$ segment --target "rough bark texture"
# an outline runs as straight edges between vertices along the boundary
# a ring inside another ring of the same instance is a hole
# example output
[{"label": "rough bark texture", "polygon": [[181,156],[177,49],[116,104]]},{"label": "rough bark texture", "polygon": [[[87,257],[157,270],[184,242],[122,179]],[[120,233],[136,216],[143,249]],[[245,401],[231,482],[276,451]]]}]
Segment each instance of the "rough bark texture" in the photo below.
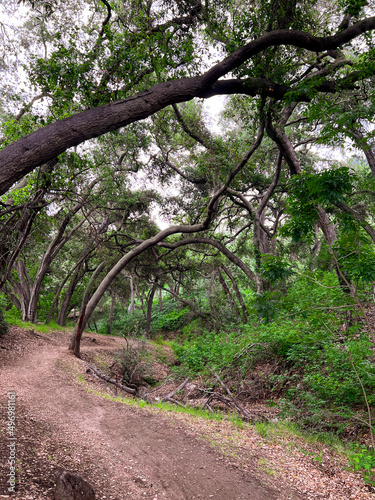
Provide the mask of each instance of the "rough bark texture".
[{"label": "rough bark texture", "polygon": [[83,298],[79,320],[72,334],[69,349],[73,351],[76,356],[79,357],[80,347],[80,342],[83,331],[87,320],[85,320],[85,314],[87,306],[93,285],[96,279],[101,272],[105,266],[105,262],[102,262],[95,270],[87,287]]},{"label": "rough bark texture", "polygon": [[[238,49],[201,76],[168,81],[154,86],[147,90],[129,98],[88,110],[56,122],[36,131],[29,135],[16,141],[0,151],[0,195],[7,191],[13,184],[37,167],[55,158],[69,148],[76,146],[89,139],[94,138],[132,123],[143,119],[172,104],[187,101],[197,97],[205,97],[219,93],[220,87],[224,83],[216,81],[252,57],[273,46],[290,45],[315,52],[335,49],[341,45],[375,28],[375,17],[371,17],[345,29],[332,36],[318,37],[296,30],[284,29],[268,32]],[[216,83],[216,92],[212,87]],[[272,89],[267,92],[272,96]]]}]

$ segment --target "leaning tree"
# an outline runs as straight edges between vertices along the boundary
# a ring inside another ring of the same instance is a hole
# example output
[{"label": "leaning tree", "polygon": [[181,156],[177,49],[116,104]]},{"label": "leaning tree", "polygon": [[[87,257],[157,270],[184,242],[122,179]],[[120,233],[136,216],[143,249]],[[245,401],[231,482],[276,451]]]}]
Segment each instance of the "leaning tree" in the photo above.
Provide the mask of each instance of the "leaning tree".
[{"label": "leaning tree", "polygon": [[[361,1],[319,2],[272,1],[230,2],[151,1],[125,4],[119,1],[81,0],[75,3],[70,24],[65,22],[66,4],[58,0],[48,3],[49,7],[43,9],[44,1],[25,1],[35,42],[27,47],[26,72],[34,95],[25,101],[17,114],[9,107],[3,110],[3,136],[0,153],[0,193],[4,194],[23,178],[34,172],[48,173],[46,181],[58,174],[62,155],[72,147],[81,156],[101,147],[100,138],[106,134],[123,135],[124,127],[140,123],[140,145],[146,156],[157,156],[149,165],[171,169],[183,179],[204,192],[204,196],[197,198],[195,218],[187,216],[178,223],[133,243],[131,250],[122,255],[102,281],[92,296],[83,303],[80,320],[75,333],[76,347],[85,324],[98,303],[117,275],[137,256],[156,245],[171,243],[167,237],[177,234],[192,235],[192,240],[210,229],[223,211],[251,219],[258,267],[273,235],[264,218],[274,209],[273,200],[282,175],[286,178],[300,177],[308,163],[300,151],[301,144],[316,141],[316,131],[324,131],[332,116],[339,116],[347,100],[352,113],[342,122],[332,144],[344,134],[361,147],[371,167],[371,142],[366,134],[366,124],[372,119],[373,83],[375,64],[372,33],[375,27],[372,7]],[[197,99],[207,99],[215,95],[244,96],[250,104],[237,108],[246,129],[240,147],[230,150],[227,142],[189,124],[177,104]],[[269,154],[262,153],[267,162],[268,180],[259,191],[255,203],[248,203],[246,192],[257,187],[250,178],[250,165],[260,152],[263,147],[269,150]],[[316,218],[329,246],[336,241],[335,228],[323,203],[316,206]],[[123,155],[120,142],[113,150],[118,159],[117,167],[125,165],[135,172],[145,163],[144,158],[132,158],[129,147]],[[178,155],[175,136],[166,140],[171,113],[176,125],[190,138],[181,140],[185,152]],[[342,205],[335,207],[354,216],[352,207]],[[163,136],[155,128],[158,119],[167,132]],[[359,92],[368,105],[355,106]],[[149,140],[159,151],[147,150]],[[42,108],[38,111],[35,104],[44,99]],[[36,197],[35,206],[39,208],[40,200]],[[80,11],[90,14],[78,16]]]}]

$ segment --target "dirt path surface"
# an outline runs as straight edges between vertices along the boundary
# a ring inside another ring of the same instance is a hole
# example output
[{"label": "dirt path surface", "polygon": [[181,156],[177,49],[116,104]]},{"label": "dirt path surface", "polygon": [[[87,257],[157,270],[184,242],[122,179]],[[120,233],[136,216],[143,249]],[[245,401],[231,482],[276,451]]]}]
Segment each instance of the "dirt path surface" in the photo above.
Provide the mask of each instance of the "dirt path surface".
[{"label": "dirt path surface", "polygon": [[[12,333],[19,340],[10,347],[0,350],[0,388],[2,411],[1,434],[2,464],[1,477],[3,490],[0,494],[5,494],[4,482],[7,472],[4,456],[7,452],[6,416],[7,392],[13,389],[17,395],[17,423],[18,493],[11,498],[28,500],[53,498],[54,481],[57,473],[64,469],[82,474],[94,487],[99,500],[141,499],[145,498],[175,500],[186,499],[239,500],[271,500],[301,497],[292,492],[278,491],[247,472],[228,466],[214,449],[194,436],[185,425],[174,419],[160,414],[153,414],[141,408],[127,406],[89,393],[79,385],[66,368],[73,364],[84,372],[84,363],[74,359],[67,351],[67,334],[37,336],[13,327]],[[83,352],[107,349],[123,340],[99,337],[96,343],[84,343]]]}]

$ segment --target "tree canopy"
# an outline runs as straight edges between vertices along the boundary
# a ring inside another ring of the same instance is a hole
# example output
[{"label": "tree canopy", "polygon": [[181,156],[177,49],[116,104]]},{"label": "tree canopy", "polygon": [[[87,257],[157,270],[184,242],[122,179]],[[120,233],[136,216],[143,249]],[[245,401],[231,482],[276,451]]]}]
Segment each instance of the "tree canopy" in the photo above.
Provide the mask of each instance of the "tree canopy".
[{"label": "tree canopy", "polygon": [[[292,275],[292,260],[314,269],[322,259],[331,265],[343,290],[355,297],[358,280],[368,283],[373,279],[372,246],[375,240],[372,212],[375,159],[373,148],[374,81],[375,67],[373,31],[375,26],[372,3],[357,1],[284,1],[228,2],[80,0],[71,5],[62,0],[27,0],[4,5],[2,69],[5,83],[1,95],[0,191],[1,195],[1,287],[25,320],[37,321],[37,312],[64,323],[71,307],[81,307],[81,322],[77,324],[76,338],[106,294],[134,299],[135,287],[151,308],[156,289],[179,296],[175,286],[187,287],[185,275],[197,276],[200,258],[207,287],[213,290],[215,276],[245,322],[249,314],[237,280],[244,280],[260,297],[272,292],[273,282]],[[208,115],[206,103],[212,96],[223,96],[221,109]],[[185,296],[186,305],[204,316],[199,305]],[[354,254],[363,256],[354,261],[342,255]]]}]

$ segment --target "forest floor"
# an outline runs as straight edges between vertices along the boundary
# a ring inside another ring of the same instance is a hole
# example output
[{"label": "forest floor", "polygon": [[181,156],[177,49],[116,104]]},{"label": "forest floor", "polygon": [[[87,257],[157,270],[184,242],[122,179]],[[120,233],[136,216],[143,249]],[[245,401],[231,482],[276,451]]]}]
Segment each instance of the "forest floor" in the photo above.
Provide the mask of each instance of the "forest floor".
[{"label": "forest floor", "polygon": [[8,472],[9,438],[7,431],[7,400],[9,391],[16,391],[16,493],[11,499],[33,500],[52,499],[56,477],[63,470],[80,474],[94,486],[98,500],[155,499],[272,500],[302,499],[363,500],[375,497],[371,489],[365,485],[361,475],[348,470],[346,459],[322,444],[310,443],[298,437],[261,436],[253,425],[245,424],[239,427],[227,420],[216,421],[186,414],[157,409],[151,406],[142,407],[115,400],[115,389],[88,374],[85,360],[112,353],[126,341],[121,338],[90,334],[82,343],[83,360],[75,359],[67,350],[69,332],[40,334],[13,326],[7,335],[0,339],[0,498],[8,498],[6,481]]}]

